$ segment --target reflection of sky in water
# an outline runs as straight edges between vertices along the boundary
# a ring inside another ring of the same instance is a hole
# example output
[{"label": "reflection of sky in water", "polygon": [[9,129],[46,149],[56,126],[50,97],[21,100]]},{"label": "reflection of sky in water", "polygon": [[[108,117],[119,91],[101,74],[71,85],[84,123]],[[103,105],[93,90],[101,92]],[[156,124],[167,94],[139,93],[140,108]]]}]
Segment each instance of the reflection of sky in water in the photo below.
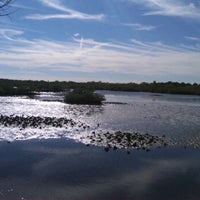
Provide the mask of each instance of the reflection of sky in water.
[{"label": "reflection of sky in water", "polygon": [[6,200],[10,199],[40,199],[126,199],[155,200],[160,199],[165,200],[198,199],[200,195],[199,187],[200,183],[199,171],[200,163],[198,157],[200,153],[199,150],[191,149],[177,149],[169,148],[167,149],[153,150],[149,152],[139,151],[132,151],[129,156],[123,151],[119,150],[106,153],[100,148],[96,147],[88,147],[65,140],[46,140],[42,141],[37,141],[15,142],[10,144],[4,143],[0,144],[1,163],[0,168],[0,181],[1,197]]},{"label": "reflection of sky in water", "polygon": [[[67,199],[97,199],[113,200],[120,199],[151,200],[198,200],[200,196],[200,176],[199,172],[200,164],[200,149],[195,147],[199,147],[200,141],[200,104],[199,97],[195,96],[165,95],[158,96],[146,93],[136,93],[106,92],[106,97],[108,102],[120,102],[128,104],[106,104],[102,106],[80,106],[63,104],[62,102],[54,102],[40,101],[40,95],[37,100],[25,98],[7,97],[0,97],[0,114],[7,115],[42,116],[71,118],[78,122],[76,127],[63,128],[47,127],[43,129],[29,128],[20,130],[18,127],[6,127],[0,126],[0,136],[1,140],[15,140],[18,136],[18,139],[27,141],[16,141],[9,143],[0,141],[0,199],[9,200],[25,199],[29,200],[34,199],[58,199],[62,200]],[[177,139],[181,144],[193,145],[185,149],[177,147],[173,147],[157,149],[153,148],[148,152],[141,150],[130,150],[130,154],[126,154],[126,150],[111,150],[105,153],[104,148],[92,146],[88,147],[80,143],[76,143],[66,138],[77,139],[79,142],[81,136],[86,135],[94,131],[115,131],[119,130],[132,132],[137,131],[144,133],[150,133],[154,135],[164,135],[172,139]],[[86,130],[78,125],[82,122],[91,126]],[[43,95],[41,98],[48,100],[48,95]]]},{"label": "reflection of sky in water", "polygon": [[[85,130],[79,127],[59,128],[47,127],[41,130],[29,128],[22,130],[16,127],[5,127],[1,126],[0,135],[1,140],[29,139],[38,138],[58,138],[63,137],[80,138],[80,134],[86,134],[92,130],[119,131],[117,130],[133,132],[136,131],[143,133],[148,133],[156,135],[165,135],[170,138],[178,141],[182,143],[192,144],[194,146],[198,146],[200,143],[200,99],[198,96],[176,95],[162,94],[140,93],[118,92],[100,91],[106,95],[106,102],[121,102],[127,104],[106,104],[102,106],[86,106],[68,105],[61,102],[56,102],[40,101],[40,99],[45,100],[51,99],[62,100],[62,96],[56,96],[52,94],[43,94],[35,99],[11,97],[0,97],[0,114],[7,115],[18,115],[59,117],[71,118],[78,122],[83,122],[91,126],[89,130]],[[96,124],[100,124],[99,128]]]}]

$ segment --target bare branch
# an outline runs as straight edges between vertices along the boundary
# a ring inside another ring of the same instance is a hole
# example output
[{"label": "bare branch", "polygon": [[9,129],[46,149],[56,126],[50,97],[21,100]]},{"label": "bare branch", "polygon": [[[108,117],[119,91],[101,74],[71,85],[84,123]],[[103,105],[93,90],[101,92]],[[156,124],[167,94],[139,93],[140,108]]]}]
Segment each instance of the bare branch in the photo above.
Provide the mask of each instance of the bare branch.
[{"label": "bare branch", "polygon": [[0,0],[0,16],[6,16],[10,14],[9,9],[10,9],[10,5],[12,1],[13,0]]}]

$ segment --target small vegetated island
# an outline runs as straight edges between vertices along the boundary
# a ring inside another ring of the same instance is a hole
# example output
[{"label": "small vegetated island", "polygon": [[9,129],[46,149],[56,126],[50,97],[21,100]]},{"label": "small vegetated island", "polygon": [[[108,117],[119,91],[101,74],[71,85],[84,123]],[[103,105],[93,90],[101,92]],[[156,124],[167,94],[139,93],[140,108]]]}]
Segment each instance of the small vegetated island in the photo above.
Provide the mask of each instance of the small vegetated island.
[{"label": "small vegetated island", "polygon": [[66,103],[73,104],[80,104],[97,105],[101,105],[102,103],[105,99],[104,95],[93,92],[95,91],[91,89],[75,89],[67,92],[66,93],[64,99],[65,104]]}]

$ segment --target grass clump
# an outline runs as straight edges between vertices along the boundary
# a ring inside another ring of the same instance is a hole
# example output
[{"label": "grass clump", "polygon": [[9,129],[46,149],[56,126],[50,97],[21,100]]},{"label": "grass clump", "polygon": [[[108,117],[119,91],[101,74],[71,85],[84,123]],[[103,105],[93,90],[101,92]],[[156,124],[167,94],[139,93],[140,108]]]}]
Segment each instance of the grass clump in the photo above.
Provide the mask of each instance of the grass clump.
[{"label": "grass clump", "polygon": [[88,89],[73,89],[75,90],[66,93],[64,98],[64,102],[66,103],[73,104],[79,104],[96,105],[101,105],[102,103],[105,99],[104,95],[99,94],[94,92],[94,90]]}]

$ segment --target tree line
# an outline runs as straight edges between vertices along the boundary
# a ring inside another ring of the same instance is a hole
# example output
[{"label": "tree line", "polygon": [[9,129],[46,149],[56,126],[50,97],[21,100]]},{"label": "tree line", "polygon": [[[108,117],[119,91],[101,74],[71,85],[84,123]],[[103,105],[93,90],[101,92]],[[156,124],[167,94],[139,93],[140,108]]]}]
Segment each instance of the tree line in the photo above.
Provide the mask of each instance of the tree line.
[{"label": "tree line", "polygon": [[104,90],[119,91],[142,92],[162,93],[179,94],[189,94],[200,95],[200,84],[196,83],[172,82],[171,81],[165,82],[156,82],[156,81],[149,83],[145,82],[139,83],[122,83],[96,82],[84,82],[62,81],[46,81],[20,80],[0,79],[0,96],[15,95],[30,95],[39,92],[62,92],[66,91],[70,89],[75,89],[79,88],[81,89]]}]

